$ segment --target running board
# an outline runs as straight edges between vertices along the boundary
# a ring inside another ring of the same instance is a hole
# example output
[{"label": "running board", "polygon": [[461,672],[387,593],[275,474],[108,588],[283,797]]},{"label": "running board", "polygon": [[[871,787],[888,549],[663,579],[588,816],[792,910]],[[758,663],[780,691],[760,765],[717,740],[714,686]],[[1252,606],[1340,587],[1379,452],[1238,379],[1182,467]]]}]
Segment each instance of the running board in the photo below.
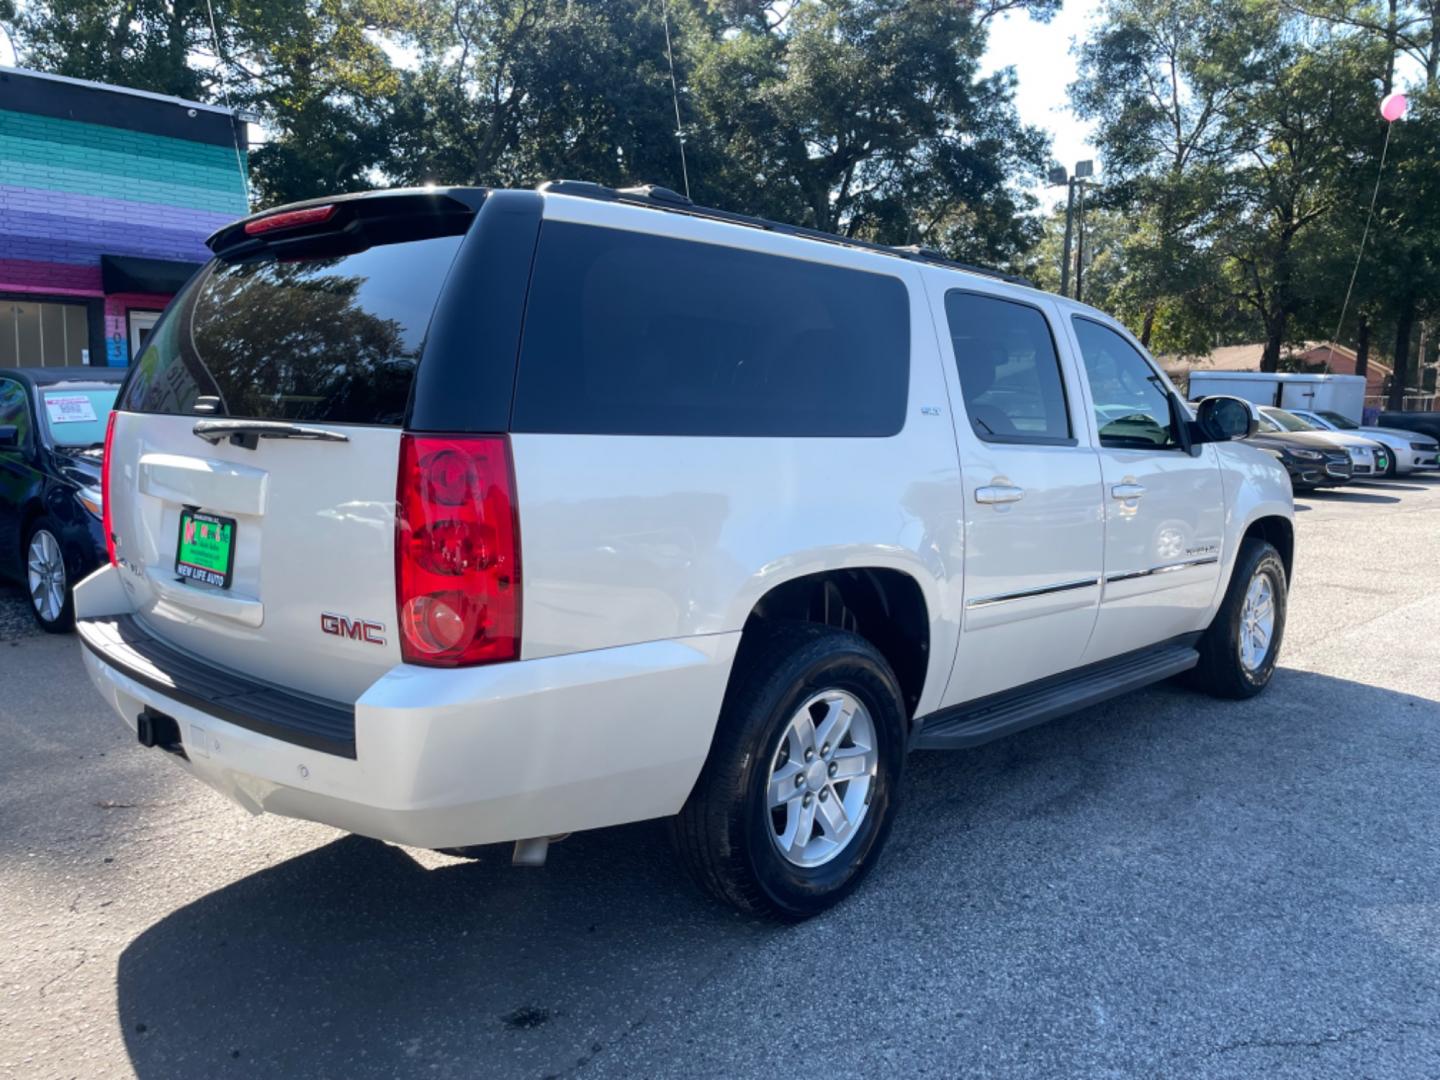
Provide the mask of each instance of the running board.
[{"label": "running board", "polygon": [[911,747],[918,749],[967,749],[1088,707],[1189,670],[1200,662],[1193,634],[1185,638],[1095,664],[1062,675],[937,712],[925,719]]}]

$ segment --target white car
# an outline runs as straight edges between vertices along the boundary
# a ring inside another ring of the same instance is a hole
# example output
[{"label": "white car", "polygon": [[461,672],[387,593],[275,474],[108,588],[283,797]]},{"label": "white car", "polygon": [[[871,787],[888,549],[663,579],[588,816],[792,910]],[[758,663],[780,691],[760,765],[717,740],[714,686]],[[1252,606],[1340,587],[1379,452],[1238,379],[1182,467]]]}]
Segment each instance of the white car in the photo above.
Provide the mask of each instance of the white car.
[{"label": "white car", "polygon": [[136,735],[248,810],[308,819],[401,844],[445,850],[514,841],[517,862],[541,862],[550,839],[572,831],[666,816],[681,856],[706,888],[745,910],[801,919],[844,897],[876,861],[891,825],[910,748],[967,748],[1181,672],[1218,696],[1250,697],[1269,683],[1282,639],[1294,541],[1291,485],[1275,459],[1232,440],[1254,429],[1244,402],[1216,398],[1190,416],[1151,358],[1119,324],[1090,308],[924,252],[886,248],[698,207],[672,192],[561,182],[533,191],[450,189],[372,193],[290,206],[235,223],[209,241],[216,256],[173,303],[123,387],[107,438],[104,510],[111,562],[77,588],[78,630],[93,683]]},{"label": "white car", "polygon": [[1358,424],[1342,414],[1327,410],[1311,410],[1290,409],[1291,413],[1319,429],[1335,433],[1356,434],[1382,444],[1389,450],[1390,464],[1387,475],[1395,475],[1440,467],[1440,444],[1423,434],[1402,429]]},{"label": "white car", "polygon": [[1375,439],[1332,430],[1322,427],[1303,418],[1294,411],[1271,406],[1258,406],[1258,412],[1285,432],[1294,433],[1312,432],[1322,434],[1326,441],[1344,450],[1350,458],[1353,478],[1382,475],[1390,471],[1390,456],[1388,450]]}]

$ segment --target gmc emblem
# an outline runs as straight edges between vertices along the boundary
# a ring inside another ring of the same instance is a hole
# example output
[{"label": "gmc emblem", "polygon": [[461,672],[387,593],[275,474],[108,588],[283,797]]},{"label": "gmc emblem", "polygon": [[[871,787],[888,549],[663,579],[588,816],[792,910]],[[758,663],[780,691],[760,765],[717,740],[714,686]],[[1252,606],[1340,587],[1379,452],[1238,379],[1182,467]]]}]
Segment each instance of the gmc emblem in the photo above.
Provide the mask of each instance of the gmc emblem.
[{"label": "gmc emblem", "polygon": [[383,646],[386,642],[384,624],[367,620],[353,620],[345,616],[329,613],[322,613],[320,617],[321,628],[324,633],[370,644]]}]

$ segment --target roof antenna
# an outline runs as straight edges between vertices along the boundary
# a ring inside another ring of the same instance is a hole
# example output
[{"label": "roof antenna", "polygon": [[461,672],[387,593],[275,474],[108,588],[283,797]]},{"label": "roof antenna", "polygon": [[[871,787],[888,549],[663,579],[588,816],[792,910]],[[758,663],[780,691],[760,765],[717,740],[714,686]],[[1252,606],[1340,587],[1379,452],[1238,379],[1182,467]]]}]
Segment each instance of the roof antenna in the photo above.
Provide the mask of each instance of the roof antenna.
[{"label": "roof antenna", "polygon": [[237,166],[240,176],[248,214],[252,207],[251,192],[243,155],[240,147],[239,130],[236,126],[237,122],[248,123],[237,116],[231,103],[225,67],[213,6],[210,0],[206,0],[210,26],[219,74],[219,80],[223,98],[227,109],[231,113],[229,117],[236,157]]},{"label": "roof antenna", "polygon": [[685,196],[689,199],[690,193],[685,153],[685,139],[678,101],[678,93],[668,13],[668,0],[662,0],[662,11],[665,31],[666,45],[676,124],[676,137],[679,144],[679,149]]}]

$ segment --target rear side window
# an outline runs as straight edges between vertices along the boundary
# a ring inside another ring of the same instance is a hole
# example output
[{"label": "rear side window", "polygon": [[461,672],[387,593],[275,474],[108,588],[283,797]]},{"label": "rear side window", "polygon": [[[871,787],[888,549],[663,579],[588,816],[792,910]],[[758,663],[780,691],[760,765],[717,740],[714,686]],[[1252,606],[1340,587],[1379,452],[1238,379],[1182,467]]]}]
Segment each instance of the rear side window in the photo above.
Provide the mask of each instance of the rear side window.
[{"label": "rear side window", "polygon": [[907,289],[899,278],[714,245],[563,222],[543,225],[529,295],[512,423],[516,432],[718,436],[890,436],[903,427],[908,392],[909,310]]},{"label": "rear side window", "polygon": [[461,238],[450,235],[376,246],[349,254],[281,260],[269,254],[236,263],[213,260],[177,298],[139,356],[119,407],[126,410],[242,418],[400,425],[404,419],[411,384],[428,323]]},{"label": "rear side window", "polygon": [[984,441],[1070,444],[1072,434],[1064,385],[1053,337],[1043,312],[1029,304],[953,289],[946,294],[946,313],[965,406],[973,430]]}]

